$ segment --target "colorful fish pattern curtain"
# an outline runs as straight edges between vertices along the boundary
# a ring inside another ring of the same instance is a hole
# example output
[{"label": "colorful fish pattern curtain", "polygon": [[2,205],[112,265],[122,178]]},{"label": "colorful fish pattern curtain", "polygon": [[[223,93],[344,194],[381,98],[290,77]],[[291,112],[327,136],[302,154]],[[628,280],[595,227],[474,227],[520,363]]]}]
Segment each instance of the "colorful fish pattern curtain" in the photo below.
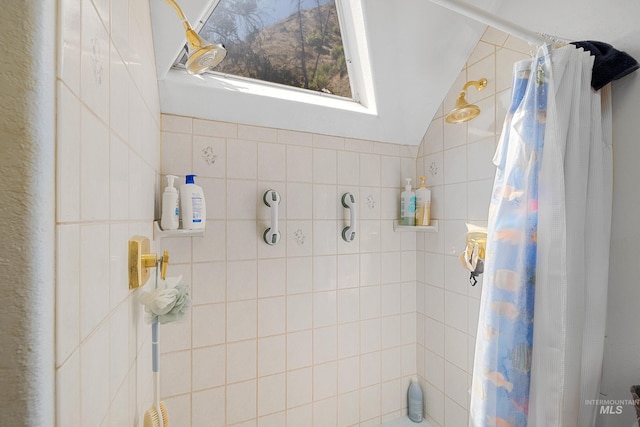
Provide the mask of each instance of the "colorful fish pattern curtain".
[{"label": "colorful fish pattern curtain", "polygon": [[526,427],[527,423],[533,334],[538,206],[538,176],[545,129],[547,83],[544,78],[548,65],[548,49],[541,47],[536,59],[515,63],[511,106],[508,112],[494,159],[497,167],[489,213],[487,245],[483,286],[475,354],[470,417],[470,426]]}]

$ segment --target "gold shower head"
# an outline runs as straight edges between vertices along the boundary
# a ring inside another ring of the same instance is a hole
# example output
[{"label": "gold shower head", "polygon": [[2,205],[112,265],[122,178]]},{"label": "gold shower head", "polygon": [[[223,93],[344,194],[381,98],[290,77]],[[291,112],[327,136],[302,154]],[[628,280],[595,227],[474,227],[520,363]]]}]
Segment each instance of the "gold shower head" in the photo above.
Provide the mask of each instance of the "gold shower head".
[{"label": "gold shower head", "polygon": [[445,117],[446,123],[462,123],[471,120],[480,114],[480,108],[475,105],[469,104],[465,97],[467,89],[471,86],[475,86],[477,90],[483,90],[487,85],[487,78],[483,78],[478,81],[470,81],[465,84],[456,101],[455,108]]},{"label": "gold shower head", "polygon": [[182,10],[175,0],[166,0],[175,10],[182,22],[186,32],[187,46],[187,52],[188,58],[185,65],[188,73],[194,75],[199,75],[217,66],[225,57],[227,52],[225,48],[222,44],[213,44],[206,41],[192,28]]},{"label": "gold shower head", "polygon": [[188,54],[188,58],[185,65],[188,73],[194,75],[199,75],[217,66],[225,57],[227,52],[225,48],[222,44],[211,44],[198,35],[190,26],[186,31],[187,35]]}]

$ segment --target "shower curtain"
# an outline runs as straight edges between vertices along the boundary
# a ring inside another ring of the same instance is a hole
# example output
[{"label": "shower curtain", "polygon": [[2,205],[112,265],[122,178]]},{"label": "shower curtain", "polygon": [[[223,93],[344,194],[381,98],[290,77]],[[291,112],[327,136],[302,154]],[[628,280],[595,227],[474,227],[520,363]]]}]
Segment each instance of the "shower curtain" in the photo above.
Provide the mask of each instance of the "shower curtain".
[{"label": "shower curtain", "polygon": [[485,268],[473,373],[470,409],[470,426],[531,427],[566,426],[594,426],[596,406],[584,403],[598,398],[604,343],[612,194],[611,113],[609,85],[595,93],[590,86],[593,57],[572,45],[560,48],[540,47],[534,60],[515,63],[512,99],[494,159],[497,168],[489,214]]}]

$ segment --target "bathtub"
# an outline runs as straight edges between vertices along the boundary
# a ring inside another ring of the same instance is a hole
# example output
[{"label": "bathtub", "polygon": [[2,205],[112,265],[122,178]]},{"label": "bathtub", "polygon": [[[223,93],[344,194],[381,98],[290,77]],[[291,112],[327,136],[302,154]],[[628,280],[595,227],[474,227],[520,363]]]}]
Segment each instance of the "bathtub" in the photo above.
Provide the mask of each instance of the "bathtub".
[{"label": "bathtub", "polygon": [[384,423],[379,426],[382,427],[432,427],[432,425],[428,423],[425,419],[419,423],[415,423],[408,418],[408,416],[403,416],[403,417],[391,420]]}]

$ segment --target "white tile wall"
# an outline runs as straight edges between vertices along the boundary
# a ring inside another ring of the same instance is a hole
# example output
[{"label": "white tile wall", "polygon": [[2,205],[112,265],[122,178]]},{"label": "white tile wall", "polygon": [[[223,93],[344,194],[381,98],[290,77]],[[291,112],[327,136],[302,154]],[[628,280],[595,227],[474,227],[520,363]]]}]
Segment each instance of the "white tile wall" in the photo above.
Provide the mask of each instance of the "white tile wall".
[{"label": "white tile wall", "polygon": [[[189,327],[174,327],[167,339],[179,341],[163,347],[162,365],[173,356],[191,352],[191,360],[165,380],[176,389],[162,388],[170,412],[179,411],[188,395],[192,407],[191,424],[207,410],[197,409],[208,392],[224,393],[225,398],[212,398],[207,404],[214,406],[220,425],[279,425],[284,419],[288,425],[356,425],[361,422],[374,422],[406,412],[403,385],[416,371],[416,324],[415,309],[416,275],[415,236],[403,239],[391,230],[402,176],[415,177],[415,152],[398,146],[326,136],[162,115],[163,174],[184,175],[194,170],[207,195],[209,219],[206,238],[166,239],[160,243],[176,254],[168,273],[190,271],[193,305]],[[272,187],[281,193],[280,225],[283,237],[277,246],[268,246],[261,240],[270,215],[262,202],[262,193]],[[359,199],[362,232],[355,242],[347,244],[339,237],[346,215],[339,198],[348,190]],[[191,372],[191,390],[182,378],[184,371]],[[192,330],[191,344],[179,335]]]},{"label": "white tile wall", "polygon": [[[57,204],[56,349],[56,425],[75,426],[134,425],[151,403],[150,332],[143,322],[137,292],[128,291],[126,258],[127,240],[134,234],[151,236],[160,163],[160,115],[153,57],[148,2],[136,0],[93,1],[63,0],[59,2],[58,43],[60,47],[57,75]],[[176,340],[175,349],[190,348],[190,343]],[[176,355],[186,354],[190,361],[190,350]],[[129,32],[140,36],[129,39]]]},{"label": "white tile wall", "polygon": [[[456,427],[468,424],[468,392],[473,364],[473,357],[481,283],[472,288],[468,283],[468,274],[461,268],[457,257],[464,247],[465,222],[486,226],[488,209],[495,171],[492,159],[506,109],[510,100],[511,74],[513,62],[530,57],[528,45],[489,27],[468,60],[444,101],[440,113],[433,120],[423,139],[416,162],[418,174],[424,174],[432,191],[432,216],[440,221],[439,233],[418,236],[417,245],[417,362],[419,377],[425,391],[425,406],[428,420],[435,426]],[[444,114],[448,112],[465,82],[485,77],[488,81],[488,87],[481,92],[469,88],[467,99],[481,108],[481,116],[465,124],[446,124]]]}]

